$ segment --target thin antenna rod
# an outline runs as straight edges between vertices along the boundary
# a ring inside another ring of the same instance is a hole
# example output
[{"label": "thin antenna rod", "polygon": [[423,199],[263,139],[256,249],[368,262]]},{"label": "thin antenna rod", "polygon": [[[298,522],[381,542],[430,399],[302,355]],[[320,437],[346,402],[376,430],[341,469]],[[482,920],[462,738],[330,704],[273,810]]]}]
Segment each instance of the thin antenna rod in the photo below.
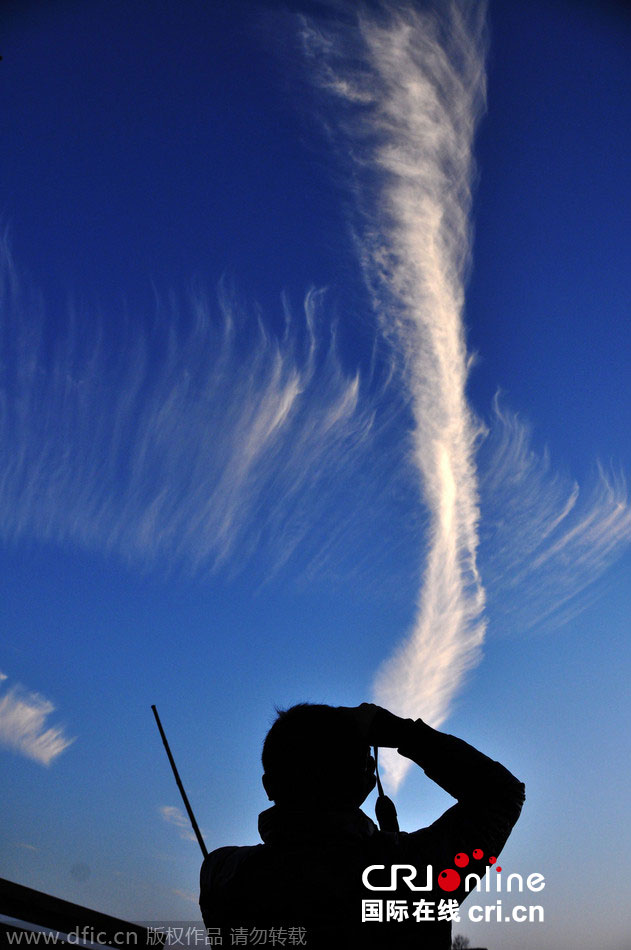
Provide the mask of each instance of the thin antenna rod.
[{"label": "thin antenna rod", "polygon": [[204,841],[187,796],[183,786],[165,734],[155,704],[151,706],[153,712],[175,779],[185,806],[194,832],[205,859],[209,855]]}]

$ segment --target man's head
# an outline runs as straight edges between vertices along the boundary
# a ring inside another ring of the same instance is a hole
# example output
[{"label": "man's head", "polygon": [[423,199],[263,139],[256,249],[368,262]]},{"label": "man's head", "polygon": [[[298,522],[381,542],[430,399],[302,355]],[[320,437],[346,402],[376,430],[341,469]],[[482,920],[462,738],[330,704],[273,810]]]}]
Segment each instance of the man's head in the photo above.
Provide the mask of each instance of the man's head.
[{"label": "man's head", "polygon": [[347,710],[325,705],[299,704],[285,711],[280,711],[265,740],[262,753],[263,783],[269,798],[280,804],[288,804],[294,806],[317,805],[329,808],[359,806],[375,785],[374,761],[357,722]]}]

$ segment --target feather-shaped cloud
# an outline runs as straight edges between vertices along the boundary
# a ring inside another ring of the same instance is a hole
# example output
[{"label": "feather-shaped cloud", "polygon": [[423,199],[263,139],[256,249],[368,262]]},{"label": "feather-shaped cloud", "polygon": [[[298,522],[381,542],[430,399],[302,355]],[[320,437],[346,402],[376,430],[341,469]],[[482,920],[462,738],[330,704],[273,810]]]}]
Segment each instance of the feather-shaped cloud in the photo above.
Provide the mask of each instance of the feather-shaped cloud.
[{"label": "feather-shaped cloud", "polygon": [[[55,710],[53,703],[40,694],[26,690],[17,683],[0,694],[0,744],[13,751],[44,765],[49,765],[73,743],[74,739],[67,737],[61,727],[48,725],[48,718]],[[1,682],[8,680],[6,674],[0,674]]]}]

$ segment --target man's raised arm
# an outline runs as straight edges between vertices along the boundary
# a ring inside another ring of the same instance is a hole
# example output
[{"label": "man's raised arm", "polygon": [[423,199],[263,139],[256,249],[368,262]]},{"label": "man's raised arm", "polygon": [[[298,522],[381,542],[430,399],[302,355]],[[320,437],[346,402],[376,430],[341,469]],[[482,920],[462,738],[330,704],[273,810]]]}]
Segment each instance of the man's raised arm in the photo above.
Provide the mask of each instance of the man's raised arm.
[{"label": "man's raised arm", "polygon": [[421,720],[403,719],[374,704],[363,704],[352,711],[370,744],[391,747],[420,766],[430,778],[457,800],[458,804],[451,808],[429,828],[415,833],[428,843],[430,838],[445,851],[445,860],[452,860],[456,852],[470,853],[475,849],[483,849],[485,858],[499,854],[520,814],[525,797],[523,784],[504,767],[459,738],[435,730]]}]

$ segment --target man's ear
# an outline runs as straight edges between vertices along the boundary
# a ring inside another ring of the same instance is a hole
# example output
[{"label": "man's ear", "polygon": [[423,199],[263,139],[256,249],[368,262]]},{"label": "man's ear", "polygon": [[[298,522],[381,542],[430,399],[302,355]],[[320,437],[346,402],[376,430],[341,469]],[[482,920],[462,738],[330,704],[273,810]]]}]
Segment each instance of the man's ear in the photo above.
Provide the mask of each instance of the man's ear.
[{"label": "man's ear", "polygon": [[274,801],[275,799],[272,788],[272,785],[267,774],[264,773],[262,776],[262,783],[265,790],[268,798],[270,801]]}]

